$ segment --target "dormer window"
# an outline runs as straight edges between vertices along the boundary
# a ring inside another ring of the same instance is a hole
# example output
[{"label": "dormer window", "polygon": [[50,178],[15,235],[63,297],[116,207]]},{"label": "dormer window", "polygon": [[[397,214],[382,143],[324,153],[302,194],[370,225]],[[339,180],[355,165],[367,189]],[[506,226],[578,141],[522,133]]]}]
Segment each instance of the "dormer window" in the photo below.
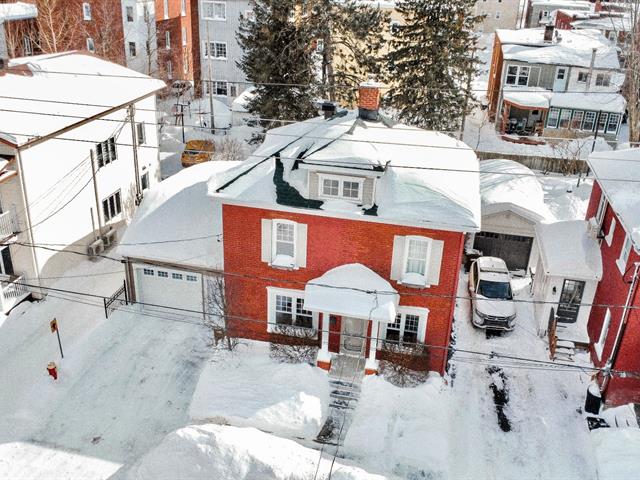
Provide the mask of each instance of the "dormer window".
[{"label": "dormer window", "polygon": [[362,202],[364,179],[355,177],[349,177],[338,175],[332,175],[320,174],[320,197],[328,199],[342,199],[350,201]]}]

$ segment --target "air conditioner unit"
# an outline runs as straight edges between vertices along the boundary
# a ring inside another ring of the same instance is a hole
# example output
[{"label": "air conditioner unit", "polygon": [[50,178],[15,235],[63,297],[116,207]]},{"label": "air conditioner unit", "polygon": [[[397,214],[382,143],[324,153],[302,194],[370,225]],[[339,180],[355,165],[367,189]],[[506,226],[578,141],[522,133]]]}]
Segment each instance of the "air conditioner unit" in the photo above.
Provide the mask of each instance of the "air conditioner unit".
[{"label": "air conditioner unit", "polygon": [[89,256],[94,258],[101,254],[104,250],[105,248],[104,243],[102,239],[98,239],[92,243],[88,246],[87,252]]},{"label": "air conditioner unit", "polygon": [[104,243],[105,247],[109,247],[113,245],[116,242],[117,238],[117,230],[113,229],[108,230],[105,234],[101,239]]}]

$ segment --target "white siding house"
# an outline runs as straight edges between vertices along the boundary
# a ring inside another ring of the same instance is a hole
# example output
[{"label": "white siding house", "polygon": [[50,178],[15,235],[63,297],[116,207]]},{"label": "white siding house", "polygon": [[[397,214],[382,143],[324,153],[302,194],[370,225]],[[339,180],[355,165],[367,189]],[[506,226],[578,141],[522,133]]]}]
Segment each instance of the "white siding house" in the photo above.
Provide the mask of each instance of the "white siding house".
[{"label": "white siding house", "polygon": [[[165,84],[128,69],[94,57],[75,53],[45,55],[12,60],[7,68],[0,72],[0,89],[8,98],[0,99],[0,108],[6,111],[0,118],[0,228],[3,246],[11,253],[2,255],[1,278],[3,288],[20,276],[46,283],[46,278],[59,276],[82,256],[57,253],[65,249],[86,253],[109,246],[118,227],[129,219],[145,189],[156,182],[159,174],[158,157],[158,139],[155,122],[155,95]],[[128,116],[133,111],[133,122]]]}]

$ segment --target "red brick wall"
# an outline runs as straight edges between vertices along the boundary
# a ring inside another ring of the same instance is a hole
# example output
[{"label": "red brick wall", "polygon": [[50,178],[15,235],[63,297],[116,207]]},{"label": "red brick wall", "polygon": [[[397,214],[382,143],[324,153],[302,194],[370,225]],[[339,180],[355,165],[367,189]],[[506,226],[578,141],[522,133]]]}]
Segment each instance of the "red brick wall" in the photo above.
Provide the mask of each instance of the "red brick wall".
[{"label": "red brick wall", "polygon": [[[593,306],[588,323],[588,331],[591,342],[591,359],[598,368],[604,366],[610,356],[622,317],[624,305],[628,294],[633,273],[633,263],[640,260],[639,256],[632,249],[627,265],[624,277],[616,263],[619,257],[625,237],[625,231],[612,209],[608,205],[603,222],[603,233],[608,234],[612,219],[616,217],[616,226],[610,247],[604,239],[601,243],[601,250],[603,266],[603,277],[598,286],[593,303],[597,305],[610,305],[611,319],[602,356],[598,358],[594,345],[598,342],[606,313],[607,307]],[[640,313],[635,310],[630,310],[627,327],[613,369],[623,371],[640,372]],[[640,402],[640,379],[629,379],[613,378],[609,384],[605,396],[607,404],[618,405],[630,402]],[[595,181],[587,213],[587,219],[595,215],[602,190]],[[640,308],[640,295],[637,291],[631,304]]]},{"label": "red brick wall", "polygon": [[[297,213],[290,213],[223,204],[224,259],[225,272],[243,275],[248,277],[227,276],[225,280],[228,290],[231,316],[251,318],[256,321],[239,320],[235,326],[239,335],[260,340],[270,340],[267,331],[267,286],[303,290],[306,282],[320,276],[332,268],[349,263],[361,263],[389,280],[394,235],[422,235],[445,241],[439,285],[423,290],[409,289],[391,281],[392,286],[401,294],[400,305],[426,307],[430,310],[427,322],[426,344],[448,347],[455,300],[451,298],[437,297],[455,295],[465,234],[430,229],[333,218]],[[307,267],[294,271],[285,271],[272,268],[261,261],[261,222],[262,218],[287,219],[307,225]],[[446,362],[446,351],[440,348],[432,348],[429,357],[429,369],[443,373]],[[415,293],[438,295],[434,297],[419,296]]]},{"label": "red brick wall", "polygon": [[[164,0],[156,0],[156,10],[159,68],[162,79],[169,80],[166,69],[166,64],[169,59],[172,65],[172,79],[200,80],[200,56],[198,20],[198,0],[186,0],[185,16],[182,15],[181,0],[168,0],[168,18],[165,18],[164,5]],[[165,31],[170,31],[170,49],[166,50]],[[183,27],[187,30],[187,43],[183,46],[182,31]]]},{"label": "red brick wall", "polygon": [[555,28],[565,30],[571,30],[571,23],[573,20],[573,16],[565,13],[561,11],[556,11],[556,17]]}]

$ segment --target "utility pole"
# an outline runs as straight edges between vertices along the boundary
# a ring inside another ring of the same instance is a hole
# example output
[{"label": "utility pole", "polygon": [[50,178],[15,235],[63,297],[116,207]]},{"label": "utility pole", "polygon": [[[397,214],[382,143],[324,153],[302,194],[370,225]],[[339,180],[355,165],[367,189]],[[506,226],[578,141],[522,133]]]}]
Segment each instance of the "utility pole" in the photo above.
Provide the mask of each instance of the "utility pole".
[{"label": "utility pole", "polygon": [[100,212],[100,205],[98,189],[96,177],[97,170],[96,167],[94,153],[92,148],[90,151],[90,155],[92,171],[92,178],[93,182],[94,192],[96,207],[96,214],[98,226],[98,237],[100,238],[102,235],[102,224]]},{"label": "utility pole", "polygon": [[135,205],[139,205],[142,199],[142,192],[140,184],[140,180],[138,158],[138,153],[137,136],[135,120],[135,107],[132,103],[128,108],[128,113],[131,129],[132,139],[133,157],[134,163],[135,185]]},{"label": "utility pole", "polygon": [[208,78],[209,76],[208,84],[210,113],[211,133],[215,134],[214,102],[213,99],[213,82],[211,57],[215,53],[212,51],[212,47],[209,34],[209,22],[207,19],[206,24],[206,28],[207,44],[205,48],[205,52],[208,52]]}]

